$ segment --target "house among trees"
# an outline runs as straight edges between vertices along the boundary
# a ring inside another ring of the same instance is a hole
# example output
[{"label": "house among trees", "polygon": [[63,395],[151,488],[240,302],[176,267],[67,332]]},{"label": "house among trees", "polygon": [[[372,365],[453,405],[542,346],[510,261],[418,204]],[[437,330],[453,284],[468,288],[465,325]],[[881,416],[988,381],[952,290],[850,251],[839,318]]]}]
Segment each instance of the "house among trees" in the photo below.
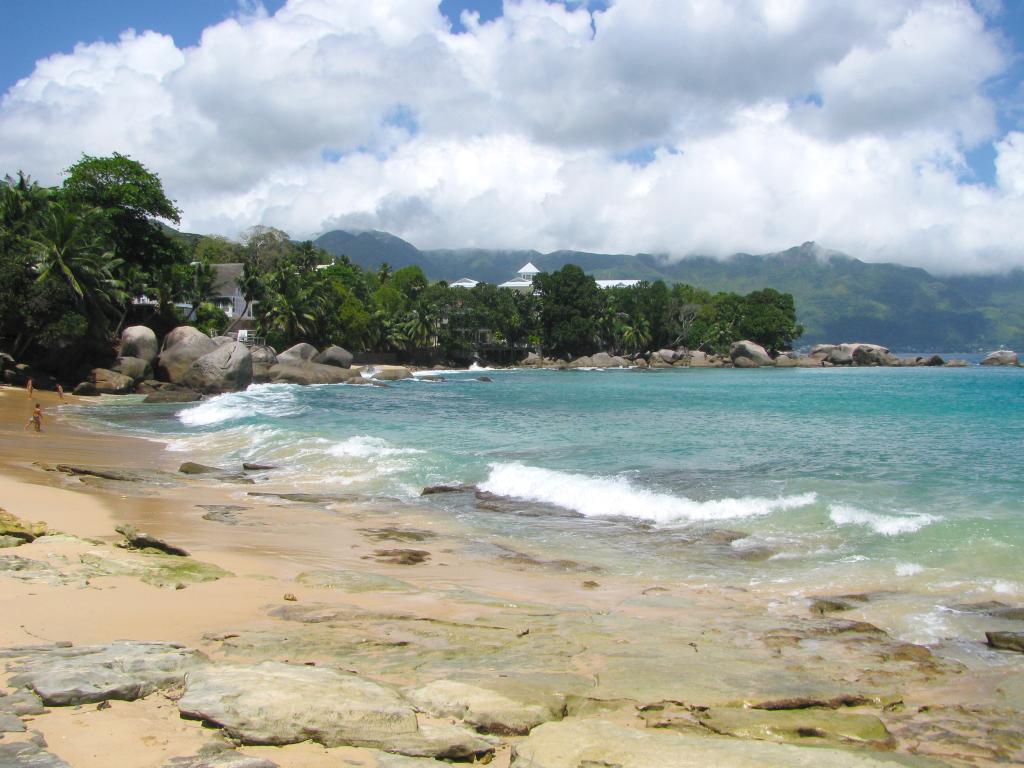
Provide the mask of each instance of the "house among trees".
[{"label": "house among trees", "polygon": [[246,302],[240,284],[243,268],[243,263],[211,264],[214,274],[214,281],[209,301],[222,310],[229,319],[234,320],[241,318],[244,312],[246,320],[251,320],[253,316],[253,308],[251,304],[246,311]]},{"label": "house among trees", "polygon": [[506,288],[524,292],[531,292],[533,289],[533,283],[534,277],[541,272],[532,262],[527,262],[518,272],[516,277],[499,285],[498,288]]},{"label": "house among trees", "polygon": [[469,277],[465,277],[451,283],[450,282],[450,287],[464,288],[471,289],[476,287],[480,282]]}]

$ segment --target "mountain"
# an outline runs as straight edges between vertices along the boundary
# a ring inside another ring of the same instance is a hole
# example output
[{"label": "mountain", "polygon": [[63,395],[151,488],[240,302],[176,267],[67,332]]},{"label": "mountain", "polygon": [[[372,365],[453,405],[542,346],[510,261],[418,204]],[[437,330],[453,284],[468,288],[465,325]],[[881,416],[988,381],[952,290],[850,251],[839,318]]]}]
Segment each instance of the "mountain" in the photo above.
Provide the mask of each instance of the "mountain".
[{"label": "mountain", "polygon": [[868,340],[902,351],[979,351],[1001,346],[1024,348],[1024,269],[1001,275],[935,276],[922,269],[886,263],[870,263],[808,243],[781,252],[758,255],[740,253],[723,260],[697,256],[671,262],[661,256],[649,254],[605,254],[564,250],[543,254],[536,251],[472,249],[420,250],[404,240],[383,232],[351,232],[337,230],[318,237],[316,244],[336,256],[344,254],[361,266],[375,268],[385,261],[394,268],[416,264],[431,278],[452,281],[465,276],[495,284],[509,279],[527,261],[548,272],[573,262],[597,278],[638,279],[688,283],[708,290],[744,293],[767,287],[792,293],[805,332],[800,344]]}]

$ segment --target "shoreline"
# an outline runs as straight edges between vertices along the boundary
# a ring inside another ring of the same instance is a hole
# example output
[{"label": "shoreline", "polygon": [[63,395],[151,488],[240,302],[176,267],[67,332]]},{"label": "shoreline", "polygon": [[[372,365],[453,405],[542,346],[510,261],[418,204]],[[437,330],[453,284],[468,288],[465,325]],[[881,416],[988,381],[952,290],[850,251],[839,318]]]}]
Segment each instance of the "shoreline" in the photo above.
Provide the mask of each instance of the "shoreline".
[{"label": "shoreline", "polygon": [[[24,389],[0,389],[0,506],[21,518],[42,521],[75,537],[47,536],[1,553],[51,565],[46,581],[0,577],[0,610],[18,619],[0,626],[0,648],[68,641],[76,647],[121,639],[177,642],[205,653],[215,665],[274,661],[350,671],[401,691],[446,680],[494,688],[529,704],[556,699],[561,708],[542,729],[567,729],[596,720],[717,744],[725,733],[738,758],[743,749],[773,746],[750,736],[765,727],[751,707],[768,701],[801,700],[801,707],[782,710],[826,734],[810,743],[840,760],[882,747],[889,756],[928,755],[953,765],[985,765],[1022,757],[1020,734],[1008,740],[991,736],[1024,710],[1024,656],[1009,656],[1001,669],[971,670],[843,615],[798,615],[761,605],[759,596],[740,590],[639,582],[519,554],[508,559],[481,553],[453,527],[384,501],[323,499],[313,502],[246,496],[252,479],[261,493],[288,493],[287,484],[251,476],[224,480],[177,476],[174,459],[156,443],[126,436],[89,434],[52,415],[53,393],[37,393],[44,408],[44,432],[39,436],[21,431],[28,400]],[[138,766],[165,766],[172,757],[194,754],[217,733],[179,716],[174,697],[157,694],[103,708],[53,707],[27,724],[44,734],[53,752],[76,768],[109,764],[109,755],[132,753]],[[194,561],[211,563],[235,575],[208,581],[179,581],[172,572],[160,587],[143,581],[136,565],[154,556],[115,548],[115,526],[126,523],[189,550]],[[373,749],[303,743],[288,746],[240,748],[284,767],[334,765],[351,758],[370,766],[404,765]],[[164,473],[132,481],[74,478],[40,469],[32,462],[97,466]],[[513,745],[529,753],[534,737],[498,735],[493,766],[509,765]],[[857,736],[840,723],[839,714],[861,716],[860,726],[882,724],[887,738]],[[198,504],[220,506],[221,518],[207,520]],[[818,705],[844,696],[854,703],[837,710]],[[717,712],[718,727],[702,719],[701,710]],[[419,564],[409,565],[408,552],[427,553]],[[956,738],[933,735],[955,726]]]}]

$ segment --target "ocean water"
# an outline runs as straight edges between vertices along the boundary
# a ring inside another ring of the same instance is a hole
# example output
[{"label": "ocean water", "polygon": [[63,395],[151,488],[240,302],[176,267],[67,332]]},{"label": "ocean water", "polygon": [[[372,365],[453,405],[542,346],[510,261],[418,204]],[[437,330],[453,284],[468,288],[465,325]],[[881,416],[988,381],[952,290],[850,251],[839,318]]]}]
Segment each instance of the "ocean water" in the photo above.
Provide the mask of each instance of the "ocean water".
[{"label": "ocean water", "polygon": [[[164,440],[184,458],[228,467],[244,460],[279,464],[299,491],[339,491],[393,499],[399,507],[434,516],[473,539],[552,559],[571,559],[619,575],[672,584],[737,586],[782,602],[808,595],[877,592],[882,596],[865,610],[901,637],[925,643],[964,639],[981,631],[977,617],[950,608],[957,603],[996,599],[1016,606],[1024,602],[1024,369],[974,367],[957,369],[915,368],[546,371],[514,370],[444,372],[445,381],[406,380],[387,387],[262,385],[185,406],[154,406],[112,401],[77,409],[74,417],[102,427]],[[419,495],[424,485],[474,483],[483,494]],[[988,628],[1012,628],[986,619]]]}]

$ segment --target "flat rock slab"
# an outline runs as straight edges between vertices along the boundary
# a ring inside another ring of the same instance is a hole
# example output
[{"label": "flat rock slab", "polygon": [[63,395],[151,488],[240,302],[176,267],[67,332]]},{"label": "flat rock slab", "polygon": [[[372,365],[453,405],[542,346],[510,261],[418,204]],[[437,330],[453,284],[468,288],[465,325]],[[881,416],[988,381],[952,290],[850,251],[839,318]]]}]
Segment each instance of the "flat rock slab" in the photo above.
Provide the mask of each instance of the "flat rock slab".
[{"label": "flat rock slab", "polygon": [[39,697],[30,691],[21,690],[7,695],[0,695],[0,713],[4,713],[18,716],[43,714],[47,711]]},{"label": "flat rock slab", "polygon": [[455,681],[439,680],[407,693],[408,698],[422,711],[427,712],[436,717],[455,717],[483,732],[501,735],[524,735],[541,723],[561,719],[562,708],[544,703],[528,703],[516,700],[497,691],[475,685]]},{"label": "flat rock slab", "polygon": [[701,725],[718,734],[746,738],[781,742],[813,744],[828,741],[836,743],[856,743],[883,749],[892,747],[893,738],[882,722],[873,714],[814,709],[786,710],[759,710],[736,708],[713,708],[699,712],[695,716]]},{"label": "flat rock slab", "polygon": [[21,742],[9,744],[0,744],[0,765],[4,768],[70,768],[66,762],[32,742]]},{"label": "flat rock slab", "polygon": [[320,570],[305,572],[298,575],[297,581],[305,585],[317,588],[330,589],[337,589],[352,593],[385,591],[398,592],[411,592],[416,590],[410,583],[388,576],[369,572],[337,569],[338,570]]},{"label": "flat rock slab", "polygon": [[189,676],[185,695],[177,702],[182,716],[200,720],[223,728],[229,735],[245,744],[282,745],[311,740],[330,747],[343,745],[369,747],[415,756],[450,758],[466,758],[493,752],[492,744],[466,729],[452,725],[419,723],[412,706],[394,691],[360,677],[340,673],[332,669],[265,662],[254,666],[212,666],[198,670]]},{"label": "flat rock slab", "polygon": [[234,750],[227,749],[205,754],[172,758],[163,768],[279,768],[278,764],[267,759],[244,755]]},{"label": "flat rock slab", "polygon": [[47,706],[66,706],[114,700],[132,701],[146,696],[156,690],[176,687],[183,684],[186,674],[203,666],[207,659],[199,652],[168,643],[120,641],[109,644],[76,648],[45,648],[29,651],[9,666],[14,675],[9,680],[10,686],[32,689]]},{"label": "flat rock slab", "polygon": [[17,580],[32,583],[41,583],[53,585],[60,585],[68,583],[72,580],[55,567],[47,563],[14,555],[0,556],[0,574]]},{"label": "flat rock slab", "polygon": [[182,583],[204,583],[233,575],[216,565],[189,558],[159,553],[142,553],[115,559],[88,553],[80,556],[80,560],[89,576],[131,576],[154,586],[175,586]]},{"label": "flat rock slab", "polygon": [[0,713],[0,733],[23,733],[26,729],[24,721],[19,717],[12,714]]},{"label": "flat rock slab", "polygon": [[893,768],[897,766],[931,766],[938,768],[941,764],[918,758],[899,755],[859,754],[838,749],[801,747],[783,744],[632,728],[610,722],[597,720],[565,720],[558,723],[547,723],[535,728],[527,738],[515,747],[512,768],[580,768],[584,766],[626,768],[662,768],[706,768],[710,766],[726,766],[733,768]]},{"label": "flat rock slab", "polygon": [[986,632],[986,637],[989,645],[998,649],[1014,651],[1024,653],[1024,632]]}]

